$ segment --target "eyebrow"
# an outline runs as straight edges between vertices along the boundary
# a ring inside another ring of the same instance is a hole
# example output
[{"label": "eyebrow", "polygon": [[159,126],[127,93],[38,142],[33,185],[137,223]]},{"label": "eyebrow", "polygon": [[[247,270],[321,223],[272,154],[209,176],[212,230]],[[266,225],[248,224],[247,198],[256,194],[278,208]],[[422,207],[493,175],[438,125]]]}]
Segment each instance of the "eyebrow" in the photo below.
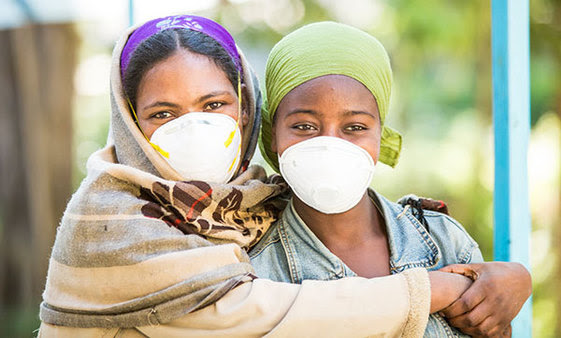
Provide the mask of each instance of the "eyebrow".
[{"label": "eyebrow", "polygon": [[[323,114],[318,112],[314,110],[306,109],[296,109],[291,111],[286,114],[286,117],[296,114],[302,113],[304,114],[308,114],[316,116],[322,116]],[[366,115],[373,118],[377,120],[376,114],[374,114],[370,112],[358,110],[348,110],[343,113],[344,116]]]},{"label": "eyebrow", "polygon": [[202,96],[196,100],[196,103],[200,103],[214,97],[223,95],[227,95],[231,96],[231,92],[229,91],[215,91],[208,94]]},{"label": "eyebrow", "polygon": [[362,115],[366,115],[371,117],[377,120],[377,115],[370,112],[366,111],[349,110],[351,111],[345,111],[343,114],[343,115],[348,116]]},{"label": "eyebrow", "polygon": [[155,107],[167,107],[180,108],[180,106],[174,103],[169,102],[165,101],[157,101],[157,102],[150,104],[142,108],[144,110]]},{"label": "eyebrow", "polygon": [[286,114],[286,117],[288,117],[292,115],[301,113],[306,114],[310,114],[315,116],[319,115],[323,115],[322,114],[315,111],[316,110],[304,109],[294,109]]}]

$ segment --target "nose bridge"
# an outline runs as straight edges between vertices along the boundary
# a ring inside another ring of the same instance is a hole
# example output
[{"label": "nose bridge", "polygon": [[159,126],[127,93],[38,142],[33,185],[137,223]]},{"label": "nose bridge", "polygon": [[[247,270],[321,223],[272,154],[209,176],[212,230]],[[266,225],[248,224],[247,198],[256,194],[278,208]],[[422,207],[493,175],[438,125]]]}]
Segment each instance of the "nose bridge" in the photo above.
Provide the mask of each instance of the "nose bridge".
[{"label": "nose bridge", "polygon": [[324,124],[321,129],[321,136],[341,137],[339,127],[334,123],[326,123],[328,124]]},{"label": "nose bridge", "polygon": [[200,111],[200,109],[195,108],[197,107],[189,106],[185,106],[182,111],[182,115]]}]

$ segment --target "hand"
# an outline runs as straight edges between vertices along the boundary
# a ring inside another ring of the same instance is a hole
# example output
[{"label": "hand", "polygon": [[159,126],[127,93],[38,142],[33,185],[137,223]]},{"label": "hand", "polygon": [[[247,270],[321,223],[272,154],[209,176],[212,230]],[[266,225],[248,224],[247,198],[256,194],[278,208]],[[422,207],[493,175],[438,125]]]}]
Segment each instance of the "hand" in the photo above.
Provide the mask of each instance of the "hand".
[{"label": "hand", "polygon": [[446,266],[438,271],[452,272],[468,276],[474,279],[474,283],[460,298],[441,312],[450,324],[465,333],[473,336],[496,337],[510,336],[510,323],[518,313],[532,291],[531,278],[529,273],[522,264],[511,262],[488,262],[472,264],[461,264]]},{"label": "hand", "polygon": [[431,300],[430,313],[435,313],[451,305],[455,301],[469,288],[472,283],[472,280],[459,274],[437,271],[429,271],[429,278],[431,286]]}]

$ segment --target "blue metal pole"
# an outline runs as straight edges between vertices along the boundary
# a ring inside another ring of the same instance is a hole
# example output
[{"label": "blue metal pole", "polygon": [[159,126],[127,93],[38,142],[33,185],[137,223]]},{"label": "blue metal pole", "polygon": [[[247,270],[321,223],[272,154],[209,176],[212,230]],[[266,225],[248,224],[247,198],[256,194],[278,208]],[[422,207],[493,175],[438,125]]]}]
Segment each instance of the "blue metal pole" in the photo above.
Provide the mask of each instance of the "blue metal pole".
[{"label": "blue metal pole", "polygon": [[129,26],[133,26],[134,24],[134,0],[129,0],[128,12],[129,18]]},{"label": "blue metal pole", "polygon": [[[530,128],[529,35],[529,2],[525,0],[492,0],[492,51],[493,73],[493,106],[495,145],[494,232],[494,260],[520,262],[530,269],[530,247],[531,223],[528,198],[527,153]],[[524,306],[513,323],[513,337],[531,337],[532,312],[530,299]]]}]

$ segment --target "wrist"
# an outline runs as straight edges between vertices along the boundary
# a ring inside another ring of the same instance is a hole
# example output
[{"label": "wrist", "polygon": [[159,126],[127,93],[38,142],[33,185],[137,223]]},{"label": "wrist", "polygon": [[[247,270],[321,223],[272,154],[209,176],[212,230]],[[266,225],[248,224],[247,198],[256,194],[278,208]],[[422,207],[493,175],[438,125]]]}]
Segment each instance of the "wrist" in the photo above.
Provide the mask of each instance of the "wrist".
[{"label": "wrist", "polygon": [[464,293],[472,284],[472,280],[464,275],[437,271],[431,271],[429,274],[429,280],[431,284],[431,301],[430,312],[432,313],[440,311],[444,309],[450,305]]}]

